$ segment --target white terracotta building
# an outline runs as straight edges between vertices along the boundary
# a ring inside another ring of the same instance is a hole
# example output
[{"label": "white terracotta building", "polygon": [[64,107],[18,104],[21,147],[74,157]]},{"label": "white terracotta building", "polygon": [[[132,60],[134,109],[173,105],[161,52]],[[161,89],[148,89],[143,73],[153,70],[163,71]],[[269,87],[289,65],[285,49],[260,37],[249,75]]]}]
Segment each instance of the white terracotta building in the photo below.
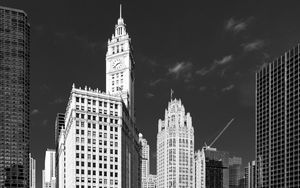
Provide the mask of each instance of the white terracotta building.
[{"label": "white terracotta building", "polygon": [[159,120],[158,123],[157,146],[157,187],[160,188],[172,187],[177,188],[185,187],[188,188],[195,188],[194,153],[194,130],[192,124],[192,119],[190,113],[186,113],[183,105],[180,100],[174,99],[170,99],[172,100],[168,103],[168,107],[165,111],[165,116],[164,120]]},{"label": "white terracotta building", "polygon": [[84,88],[77,88],[73,85],[69,99],[65,115],[65,129],[61,132],[59,144],[60,151],[59,158],[60,169],[59,174],[59,184],[65,188],[73,187],[76,188],[138,188],[141,186],[140,177],[140,159],[138,135],[135,125],[134,96],[134,82],[135,78],[134,71],[134,61],[132,52],[131,41],[127,32],[120,10],[120,16],[115,27],[115,32],[108,41],[108,50],[106,56],[106,91],[103,92],[98,89]]}]

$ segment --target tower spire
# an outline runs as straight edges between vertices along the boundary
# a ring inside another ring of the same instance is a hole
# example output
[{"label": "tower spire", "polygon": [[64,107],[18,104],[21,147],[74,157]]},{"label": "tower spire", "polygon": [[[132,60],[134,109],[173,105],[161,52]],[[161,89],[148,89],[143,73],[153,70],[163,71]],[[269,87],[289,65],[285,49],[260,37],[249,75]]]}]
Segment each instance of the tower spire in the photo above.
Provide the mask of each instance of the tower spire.
[{"label": "tower spire", "polygon": [[120,4],[120,18],[122,18],[122,4]]}]

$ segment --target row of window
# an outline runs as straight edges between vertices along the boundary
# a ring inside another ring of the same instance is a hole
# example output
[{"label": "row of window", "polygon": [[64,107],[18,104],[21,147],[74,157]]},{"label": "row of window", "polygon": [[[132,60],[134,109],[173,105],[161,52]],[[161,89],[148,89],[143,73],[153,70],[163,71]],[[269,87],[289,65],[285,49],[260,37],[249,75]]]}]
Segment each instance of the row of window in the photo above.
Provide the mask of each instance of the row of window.
[{"label": "row of window", "polygon": [[100,101],[92,99],[88,99],[79,97],[76,97],[76,102],[79,103],[83,103],[87,102],[88,105],[92,105],[96,106],[98,102],[98,106],[103,107],[108,107],[108,104],[110,108],[113,108],[118,109],[118,104],[112,103],[107,102],[103,101],[100,100]]},{"label": "row of window", "polygon": [[76,116],[74,117],[78,118],[90,120],[103,122],[107,123],[109,119],[109,123],[113,123],[118,124],[118,119],[104,117],[98,116],[100,117],[93,115],[88,115],[81,113],[76,113]]},{"label": "row of window", "polygon": [[[99,130],[108,130],[107,127],[109,126],[100,124],[92,123],[87,123],[87,129],[88,128],[98,129],[96,128],[98,124],[99,127]],[[85,127],[85,123],[86,124],[84,121],[76,121],[76,126],[79,126],[80,123],[81,127]],[[110,127],[110,131],[113,132],[113,131],[118,132],[118,127],[110,126],[108,127]]]}]

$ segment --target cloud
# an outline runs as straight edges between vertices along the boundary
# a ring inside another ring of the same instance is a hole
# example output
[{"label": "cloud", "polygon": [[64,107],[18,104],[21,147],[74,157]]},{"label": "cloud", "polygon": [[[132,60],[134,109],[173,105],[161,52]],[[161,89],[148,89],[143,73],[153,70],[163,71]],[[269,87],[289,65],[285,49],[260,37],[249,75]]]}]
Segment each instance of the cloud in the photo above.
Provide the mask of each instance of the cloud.
[{"label": "cloud", "polygon": [[33,109],[31,113],[31,115],[35,115],[41,112],[37,109]]},{"label": "cloud", "polygon": [[244,51],[248,52],[260,49],[264,47],[265,43],[263,40],[255,40],[255,41],[248,43],[242,44]]},{"label": "cloud", "polygon": [[44,126],[48,125],[48,120],[46,119],[42,121],[42,125]]},{"label": "cloud", "polygon": [[149,85],[153,87],[157,85],[158,84],[164,80],[160,78],[152,81],[150,81]]},{"label": "cloud", "polygon": [[233,84],[230,85],[222,89],[222,92],[226,92],[231,90],[236,86]]},{"label": "cloud", "polygon": [[220,65],[226,64],[231,61],[233,60],[233,56],[232,55],[228,55],[219,60],[215,60],[215,64]]},{"label": "cloud", "polygon": [[65,100],[59,97],[59,98],[54,99],[51,103],[50,101],[50,104],[60,104],[65,102]]},{"label": "cloud", "polygon": [[199,91],[204,91],[208,88],[205,86],[201,86],[199,89]]},{"label": "cloud", "polygon": [[196,74],[198,74],[202,76],[204,76],[210,72],[207,68],[201,68],[201,69],[196,71]]},{"label": "cloud", "polygon": [[232,32],[237,33],[241,31],[246,30],[247,26],[248,28],[248,23],[249,19],[247,22],[247,20],[245,21],[241,20],[237,20],[233,18],[230,18],[225,24],[225,29],[228,31],[234,31]]},{"label": "cloud", "polygon": [[214,61],[211,65],[211,66],[207,68],[208,67],[201,68],[201,69],[196,71],[196,74],[203,76],[204,76],[216,69],[217,67],[222,66],[234,60],[233,55],[227,55],[220,59],[216,60],[214,60]]},{"label": "cloud", "polygon": [[145,94],[146,98],[151,98],[155,96],[153,93],[148,92],[148,93]]},{"label": "cloud", "polygon": [[181,74],[184,72],[189,71],[192,67],[192,63],[190,62],[181,62],[177,63],[174,65],[170,67],[169,68],[168,70],[169,74],[173,74],[178,78],[180,75]]},{"label": "cloud", "polygon": [[54,33],[54,36],[60,40],[64,40],[69,39],[76,41],[83,49],[88,50],[92,52],[95,52],[98,48],[102,48],[103,44],[103,42],[99,42],[92,40],[89,39],[88,36],[80,35],[76,33],[70,32],[59,31]]}]

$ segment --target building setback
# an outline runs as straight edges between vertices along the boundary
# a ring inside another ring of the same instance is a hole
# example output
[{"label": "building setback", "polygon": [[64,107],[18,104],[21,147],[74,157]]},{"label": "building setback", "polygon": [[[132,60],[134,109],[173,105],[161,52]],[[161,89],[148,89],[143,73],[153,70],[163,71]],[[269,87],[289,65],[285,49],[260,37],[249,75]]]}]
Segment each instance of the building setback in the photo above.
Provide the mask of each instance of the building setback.
[{"label": "building setback", "polygon": [[300,187],[300,157],[300,148],[298,147],[300,144],[300,128],[299,124],[300,118],[300,107],[299,103],[300,99],[300,84],[299,79],[300,75],[299,62],[299,45],[296,46],[256,72],[256,153],[257,175],[257,187],[261,188],[268,187]]},{"label": "building setback", "polygon": [[140,154],[140,148],[138,134],[135,125],[134,96],[134,80],[135,82],[134,67],[135,63],[133,58],[131,40],[126,30],[125,24],[120,11],[120,16],[115,27],[115,32],[108,41],[108,48],[106,56],[106,92],[102,92],[98,89],[84,88],[77,88],[73,85],[66,110],[65,117],[65,128],[61,130],[58,143],[59,159],[59,187],[69,188],[70,187],[78,188],[85,187],[107,187],[122,188],[141,187]]},{"label": "building setback", "polygon": [[29,77],[30,73],[29,68],[30,51],[29,47],[30,39],[30,27],[28,21],[27,15],[24,11],[0,6],[0,91],[0,138],[0,166],[0,187],[22,187],[29,188],[29,113],[30,109],[29,102]]},{"label": "building setback", "polygon": [[180,100],[174,99],[170,99],[172,100],[168,103],[168,107],[165,111],[165,119],[163,120],[159,119],[158,123],[157,146],[157,188],[174,187],[178,188],[181,187],[195,188],[194,150],[194,130],[192,124],[192,119],[190,113],[186,113],[183,105]]}]

